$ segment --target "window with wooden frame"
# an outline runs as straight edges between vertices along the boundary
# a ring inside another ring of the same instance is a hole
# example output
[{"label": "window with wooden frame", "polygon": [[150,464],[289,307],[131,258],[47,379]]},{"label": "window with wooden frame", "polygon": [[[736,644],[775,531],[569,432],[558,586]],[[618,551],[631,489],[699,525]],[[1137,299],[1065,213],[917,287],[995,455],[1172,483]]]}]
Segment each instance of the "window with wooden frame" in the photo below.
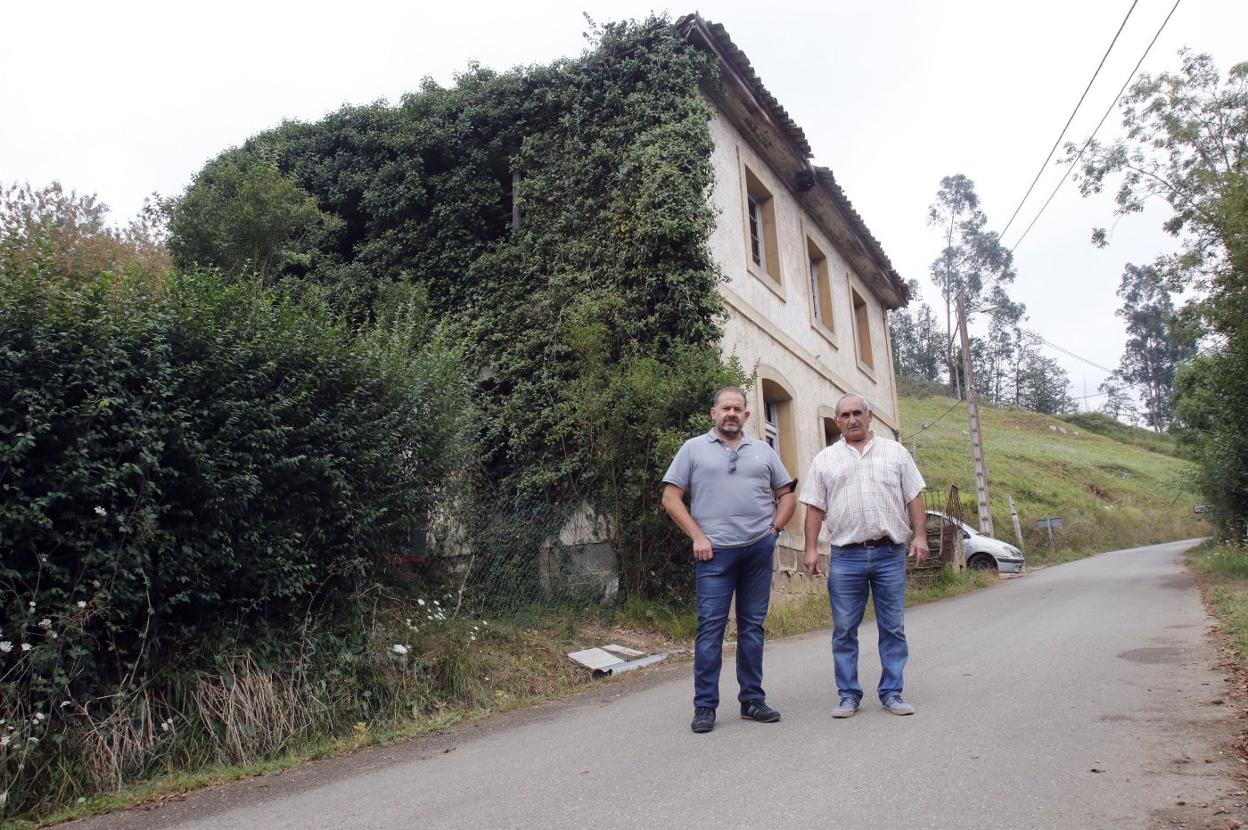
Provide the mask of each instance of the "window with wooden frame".
[{"label": "window with wooden frame", "polygon": [[828,261],[826,256],[813,240],[807,238],[807,245],[811,302],[811,314],[812,324],[835,342],[835,330]]},{"label": "window with wooden frame", "polygon": [[[791,475],[797,468],[797,434],[795,426],[793,394],[788,387],[787,381],[782,381],[775,369],[762,367],[758,385],[761,393],[763,413],[762,426],[763,438],[776,452]],[[786,527],[792,532],[799,533],[800,523],[796,513]]]},{"label": "window with wooden frame", "polygon": [[745,166],[746,198],[746,227],[748,256],[747,267],[758,276],[770,278],[777,285],[782,284],[775,211],[775,201],[772,194],[749,168]]},{"label": "window with wooden frame", "polygon": [[857,291],[850,288],[853,307],[855,326],[855,337],[857,348],[857,355],[860,363],[869,369],[874,369],[873,353],[871,345],[870,308],[866,301],[859,295]]}]

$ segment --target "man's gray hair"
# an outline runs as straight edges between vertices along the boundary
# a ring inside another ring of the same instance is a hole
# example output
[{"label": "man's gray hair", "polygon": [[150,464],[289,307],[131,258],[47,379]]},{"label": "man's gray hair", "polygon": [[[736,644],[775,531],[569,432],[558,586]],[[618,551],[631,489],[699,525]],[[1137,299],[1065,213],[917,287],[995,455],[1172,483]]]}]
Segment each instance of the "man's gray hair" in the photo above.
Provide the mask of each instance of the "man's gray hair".
[{"label": "man's gray hair", "polygon": [[842,403],[849,398],[857,398],[862,404],[864,415],[870,415],[873,410],[868,400],[860,394],[856,393],[846,393],[839,398],[835,406],[835,412],[839,417]]},{"label": "man's gray hair", "polygon": [[719,400],[722,394],[729,392],[739,394],[742,398],[745,405],[748,409],[748,399],[745,391],[739,386],[731,385],[720,388],[716,391],[713,397],[712,403],[712,407],[718,406]]}]

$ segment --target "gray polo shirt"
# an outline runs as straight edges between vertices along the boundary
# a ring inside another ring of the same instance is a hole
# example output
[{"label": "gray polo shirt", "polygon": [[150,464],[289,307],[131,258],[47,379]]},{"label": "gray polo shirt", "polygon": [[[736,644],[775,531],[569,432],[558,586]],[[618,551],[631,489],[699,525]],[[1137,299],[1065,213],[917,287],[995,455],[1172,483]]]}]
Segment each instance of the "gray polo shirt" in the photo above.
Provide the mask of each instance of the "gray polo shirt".
[{"label": "gray polo shirt", "polygon": [[738,547],[751,544],[769,533],[775,512],[775,490],[790,484],[793,480],[770,445],[760,440],[744,436],[736,451],[735,472],[732,451],[712,431],[684,442],[662,480],[690,493],[692,517],[715,547]]}]

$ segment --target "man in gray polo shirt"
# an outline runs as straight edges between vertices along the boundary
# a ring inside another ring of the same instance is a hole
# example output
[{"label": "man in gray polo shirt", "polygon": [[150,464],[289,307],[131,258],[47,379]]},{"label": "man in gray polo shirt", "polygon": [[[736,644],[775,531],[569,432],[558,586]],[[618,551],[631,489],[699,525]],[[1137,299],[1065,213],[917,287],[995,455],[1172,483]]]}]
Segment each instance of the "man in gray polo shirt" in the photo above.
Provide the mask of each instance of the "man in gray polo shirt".
[{"label": "man in gray polo shirt", "polygon": [[[767,723],[779,721],[781,714],[767,705],[762,684],[763,628],[770,597],[773,553],[778,535],[795,511],[794,481],[771,446],[744,433],[749,416],[745,393],[739,387],[725,387],[716,393],[710,413],[714,429],[684,443],[664,475],[663,507],[693,543],[698,614],[694,668],[695,686],[693,732],[709,732],[714,726],[725,629],[734,592],[736,597],[738,639],[736,659],[741,717]],[[690,492],[691,510],[684,505],[684,493]]]}]

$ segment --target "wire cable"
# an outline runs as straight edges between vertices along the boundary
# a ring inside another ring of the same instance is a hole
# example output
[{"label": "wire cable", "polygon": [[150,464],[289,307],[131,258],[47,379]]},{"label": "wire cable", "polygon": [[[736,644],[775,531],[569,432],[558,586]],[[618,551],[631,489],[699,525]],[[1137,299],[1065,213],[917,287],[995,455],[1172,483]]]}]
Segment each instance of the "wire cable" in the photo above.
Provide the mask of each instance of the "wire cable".
[{"label": "wire cable", "polygon": [[948,409],[932,422],[922,425],[922,427],[901,440],[907,441],[926,431],[940,421],[956,408],[964,404],[965,400],[958,400]]},{"label": "wire cable", "polygon": [[1116,43],[1139,0],[1133,0],[1132,4],[1108,47],[1092,77],[1067,121],[1032,182],[1004,228],[997,238],[1003,238],[1009,229],[1044,172],[1070,126]]},{"label": "wire cable", "polygon": [[1076,167],[1098,132],[1114,109],[1163,31],[1182,0],[1175,0],[1175,3],[1130,73],[1104,114],[1075,157],[1067,167],[1066,171],[1048,198],[1024,231],[1010,249],[1011,254],[1021,244]]}]

